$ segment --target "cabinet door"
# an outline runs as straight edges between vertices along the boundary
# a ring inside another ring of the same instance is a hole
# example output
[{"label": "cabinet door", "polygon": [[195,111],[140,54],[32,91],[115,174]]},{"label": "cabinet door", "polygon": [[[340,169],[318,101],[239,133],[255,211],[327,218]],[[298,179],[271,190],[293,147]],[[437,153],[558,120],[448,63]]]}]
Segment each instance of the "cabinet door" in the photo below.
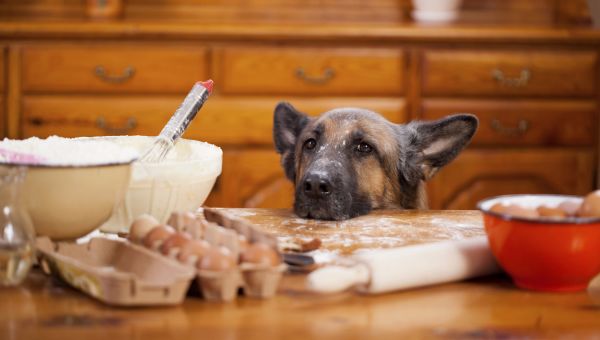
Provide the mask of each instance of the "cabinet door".
[{"label": "cabinet door", "polygon": [[279,162],[280,156],[272,149],[266,148],[264,149],[248,149],[244,150],[224,149],[223,164],[223,170],[215,189],[205,204],[210,206],[275,208],[290,208],[293,203],[293,185],[285,176]]},{"label": "cabinet door", "polygon": [[497,195],[531,193],[529,194],[546,193],[583,195],[593,189],[594,154],[590,149],[554,149],[550,150],[534,149],[525,150],[472,150],[466,151],[446,167],[440,171],[428,186],[430,209],[475,209],[478,201],[488,197]]}]

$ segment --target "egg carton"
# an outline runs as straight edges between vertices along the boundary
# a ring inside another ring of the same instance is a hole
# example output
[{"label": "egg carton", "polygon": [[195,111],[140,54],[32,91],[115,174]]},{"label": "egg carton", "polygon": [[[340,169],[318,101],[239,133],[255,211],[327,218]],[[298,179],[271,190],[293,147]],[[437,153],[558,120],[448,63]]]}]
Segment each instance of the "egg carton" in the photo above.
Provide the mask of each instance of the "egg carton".
[{"label": "egg carton", "polygon": [[87,243],[58,242],[54,243],[47,237],[41,237],[36,240],[36,246],[40,265],[45,272],[56,276],[75,288],[104,303],[117,306],[139,306],[176,305],[182,303],[196,272],[187,266],[171,261],[149,250],[126,241],[101,237],[92,238]]},{"label": "egg carton", "polygon": [[[205,299],[209,301],[219,301],[226,302],[234,300],[238,295],[240,287],[246,297],[265,299],[275,296],[283,274],[288,267],[281,261],[281,254],[277,253],[280,264],[276,265],[271,265],[243,262],[229,270],[204,270],[195,268],[195,259],[193,258],[185,264],[197,270],[195,283]],[[191,219],[189,213],[176,213],[172,214],[167,224],[171,225],[176,231],[188,234],[192,239],[205,241],[211,246],[222,247],[228,250],[232,258],[237,259],[241,257],[242,248],[248,242],[252,244],[261,243],[276,251],[276,238],[266,235],[241,221],[223,226],[206,220],[201,212]],[[146,242],[146,248],[155,252],[159,252],[164,256],[174,261],[182,260],[179,256],[182,249],[176,246],[162,248],[167,240],[162,242]],[[131,244],[136,247],[145,247],[140,244]]]}]

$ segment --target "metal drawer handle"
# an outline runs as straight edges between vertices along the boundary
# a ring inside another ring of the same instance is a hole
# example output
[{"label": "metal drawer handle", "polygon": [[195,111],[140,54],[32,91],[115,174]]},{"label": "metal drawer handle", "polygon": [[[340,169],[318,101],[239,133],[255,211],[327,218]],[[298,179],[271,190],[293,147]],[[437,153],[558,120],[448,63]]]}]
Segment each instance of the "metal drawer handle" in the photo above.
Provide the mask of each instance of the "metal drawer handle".
[{"label": "metal drawer handle", "polygon": [[496,132],[504,135],[513,136],[520,136],[527,132],[530,127],[530,123],[526,120],[519,120],[516,127],[509,127],[503,126],[501,122],[494,118],[491,122],[491,128]]},{"label": "metal drawer handle", "polygon": [[514,78],[506,77],[503,72],[499,69],[494,69],[491,74],[493,79],[501,85],[508,87],[523,87],[527,85],[531,77],[531,71],[528,69],[523,69],[520,73],[519,78]]},{"label": "metal drawer handle", "polygon": [[300,79],[308,83],[317,84],[325,84],[335,76],[335,71],[331,68],[326,68],[322,74],[323,75],[315,76],[308,75],[303,67],[298,67],[295,72],[295,75]]},{"label": "metal drawer handle", "polygon": [[136,119],[133,117],[129,117],[126,122],[124,126],[120,127],[113,127],[109,125],[104,117],[101,116],[96,119],[96,127],[100,128],[110,135],[123,135],[128,133],[132,130],[137,127],[138,124]]},{"label": "metal drawer handle", "polygon": [[94,68],[94,73],[97,77],[106,82],[116,84],[122,83],[130,79],[134,76],[135,72],[135,68],[131,66],[127,66],[123,71],[122,75],[110,75],[102,65],[99,65]]}]

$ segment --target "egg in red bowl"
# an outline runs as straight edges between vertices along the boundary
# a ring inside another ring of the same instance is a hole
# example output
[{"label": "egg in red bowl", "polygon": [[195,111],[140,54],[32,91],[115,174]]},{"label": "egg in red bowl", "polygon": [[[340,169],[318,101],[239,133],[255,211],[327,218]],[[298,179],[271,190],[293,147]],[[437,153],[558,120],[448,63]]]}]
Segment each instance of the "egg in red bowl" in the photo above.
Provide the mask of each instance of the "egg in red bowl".
[{"label": "egg in red bowl", "polygon": [[600,273],[600,217],[580,217],[572,215],[572,213],[556,214],[558,208],[582,204],[583,198],[574,196],[556,195],[508,195],[490,198],[479,202],[478,207],[483,213],[484,225],[492,252],[501,266],[512,278],[516,285],[522,288],[542,291],[563,292],[584,290],[592,278]]}]

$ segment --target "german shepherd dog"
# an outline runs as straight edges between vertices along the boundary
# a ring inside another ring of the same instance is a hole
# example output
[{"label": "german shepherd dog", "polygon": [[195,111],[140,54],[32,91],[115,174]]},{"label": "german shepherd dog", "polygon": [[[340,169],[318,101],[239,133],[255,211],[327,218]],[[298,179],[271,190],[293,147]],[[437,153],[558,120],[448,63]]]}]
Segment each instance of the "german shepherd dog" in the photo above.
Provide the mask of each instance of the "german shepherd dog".
[{"label": "german shepherd dog", "polygon": [[281,155],[281,163],[286,175],[295,185],[294,211],[299,217],[332,220],[342,220],[369,213],[373,209],[427,209],[425,183],[442,167],[454,159],[469,143],[478,126],[478,121],[475,116],[467,114],[452,115],[436,121],[426,122],[416,121],[405,124],[393,124],[375,112],[356,108],[343,108],[331,110],[313,118],[296,110],[291,104],[283,102],[275,107],[273,134],[276,151]]}]

